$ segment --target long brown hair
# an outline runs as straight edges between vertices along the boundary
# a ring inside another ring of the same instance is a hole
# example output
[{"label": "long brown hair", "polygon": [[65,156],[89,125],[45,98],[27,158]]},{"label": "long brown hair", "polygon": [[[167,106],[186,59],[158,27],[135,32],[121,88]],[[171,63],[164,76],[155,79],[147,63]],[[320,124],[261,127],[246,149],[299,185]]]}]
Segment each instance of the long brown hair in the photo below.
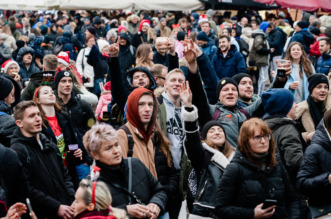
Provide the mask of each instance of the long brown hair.
[{"label": "long brown hair", "polygon": [[241,128],[240,129],[238,140],[238,148],[241,153],[251,162],[259,166],[260,165],[255,162],[256,159],[253,154],[254,153],[251,148],[249,141],[250,138],[254,137],[255,130],[260,130],[261,134],[269,134],[271,137],[269,141],[268,158],[269,158],[267,162],[269,167],[273,167],[277,165],[277,160],[275,155],[276,151],[274,141],[272,136],[272,132],[268,126],[265,122],[257,118],[253,118],[244,122]]},{"label": "long brown hair", "polygon": [[[50,86],[44,85],[45,86],[40,86],[37,88],[36,89],[33,96],[33,101],[36,103],[39,110],[42,118],[42,123],[44,127],[45,125],[45,128],[48,123],[48,121],[44,111],[43,110],[40,103],[37,102],[38,97],[39,99],[40,93],[43,87],[48,87],[52,88]],[[55,109],[55,110],[60,112],[61,111],[61,107],[60,106],[57,102],[57,100],[54,105]]]},{"label": "long brown hair", "polygon": [[137,48],[136,59],[136,66],[138,67],[142,66],[147,68],[149,69],[154,65],[153,60],[152,62],[149,58],[149,55],[151,51],[151,45],[147,44],[142,44]]},{"label": "long brown hair", "polygon": [[154,132],[156,142],[155,140],[155,142],[158,146],[159,144],[162,151],[166,157],[167,161],[167,164],[170,168],[172,165],[172,158],[170,148],[171,144],[170,142],[163,132],[158,122],[156,120]]},{"label": "long brown hair", "polygon": [[299,45],[302,51],[302,54],[300,58],[299,68],[299,72],[300,78],[303,78],[303,74],[302,69],[303,68],[305,73],[308,79],[313,73],[313,71],[311,67],[311,63],[309,59],[308,60],[307,55],[304,49],[304,48],[301,43],[297,42],[292,42],[289,46],[286,52],[286,55],[284,59],[289,60],[292,62],[293,62],[293,60],[291,56],[291,48],[295,45]]}]

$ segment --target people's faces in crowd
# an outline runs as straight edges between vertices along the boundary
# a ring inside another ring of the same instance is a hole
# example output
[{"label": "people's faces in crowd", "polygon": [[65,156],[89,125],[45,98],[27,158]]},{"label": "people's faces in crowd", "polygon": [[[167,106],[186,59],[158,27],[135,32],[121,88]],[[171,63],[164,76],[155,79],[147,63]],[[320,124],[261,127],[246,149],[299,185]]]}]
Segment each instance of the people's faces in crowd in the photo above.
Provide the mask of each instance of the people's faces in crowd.
[{"label": "people's faces in crowd", "polygon": [[131,23],[136,24],[138,23],[138,18],[136,17],[132,18],[131,19]]},{"label": "people's faces in crowd", "polygon": [[119,44],[121,45],[119,46],[126,46],[127,44],[127,40],[123,38],[120,38]]},{"label": "people's faces in crowd", "polygon": [[188,25],[186,21],[187,20],[183,20],[180,25],[180,27],[184,30],[186,30]]},{"label": "people's faces in crowd", "polygon": [[58,63],[58,67],[62,70],[66,70],[67,68],[67,66],[66,65],[62,63]]},{"label": "people's faces in crowd", "polygon": [[165,89],[166,87],[166,91],[168,95],[168,96],[175,97],[179,97],[180,95],[180,88],[181,84],[185,82],[185,76],[183,75],[184,74],[179,72],[175,72],[168,75],[167,76],[164,85]]},{"label": "people's faces in crowd", "polygon": [[326,99],[328,95],[328,92],[329,88],[327,84],[325,83],[321,83],[317,85],[312,91],[311,96],[315,102],[324,102]]},{"label": "people's faces in crowd", "polygon": [[303,53],[302,49],[301,48],[298,44],[296,44],[292,46],[290,52],[291,57],[293,60],[297,60],[300,59]]},{"label": "people's faces in crowd", "polygon": [[164,19],[160,22],[162,26],[166,26],[166,20]]},{"label": "people's faces in crowd", "polygon": [[90,24],[90,20],[89,19],[85,19],[84,21],[84,25],[87,26]]},{"label": "people's faces in crowd", "polygon": [[148,59],[152,61],[154,56],[154,53],[151,47],[148,57]]},{"label": "people's faces in crowd", "polygon": [[163,87],[165,82],[166,77],[168,73],[168,72],[167,68],[163,68],[160,75],[155,77],[155,79],[159,87]]},{"label": "people's faces in crowd", "polygon": [[93,37],[93,33],[92,35],[87,29],[85,32],[86,39],[87,38]]},{"label": "people's faces in crowd", "polygon": [[226,29],[223,29],[222,35],[224,35],[230,37],[231,37],[229,31],[228,33],[228,29],[224,28]]},{"label": "people's faces in crowd", "polygon": [[52,31],[55,32],[57,31],[57,29],[56,25],[53,25],[52,27]]},{"label": "people's faces in crowd", "polygon": [[237,104],[238,96],[238,91],[235,85],[228,83],[222,88],[219,94],[219,101],[223,104],[228,107],[232,107],[236,105]]},{"label": "people's faces in crowd", "polygon": [[148,76],[145,72],[138,71],[134,73],[132,79],[132,86],[135,87],[141,87],[148,88],[150,85],[150,80]]},{"label": "people's faces in crowd", "polygon": [[102,54],[109,54],[109,46],[104,46],[101,51]]},{"label": "people's faces in crowd", "polygon": [[271,137],[269,134],[263,133],[260,129],[256,129],[255,131],[254,129],[254,136],[250,137],[248,142],[251,149],[253,153],[259,154],[263,154],[268,152],[269,148],[269,141]]},{"label": "people's faces in crowd", "polygon": [[98,29],[101,27],[101,24],[94,24],[94,26],[97,30]]},{"label": "people's faces in crowd", "polygon": [[150,95],[142,95],[139,100],[138,103],[138,110],[139,116],[141,121],[145,127],[146,128],[151,119],[153,112],[154,104],[154,100],[152,96]]},{"label": "people's faces in crowd", "polygon": [[16,123],[17,125],[20,129],[23,135],[27,137],[33,137],[40,133],[42,129],[42,119],[40,113],[40,112],[37,106],[31,106],[27,108],[26,108],[23,115],[23,119],[21,120],[16,120]]},{"label": "people's faces in crowd", "polygon": [[209,35],[210,27],[210,26],[209,22],[203,22],[201,25],[201,30],[203,31],[208,35]]},{"label": "people's faces in crowd", "polygon": [[32,60],[32,58],[33,58],[31,53],[28,53],[24,55],[22,59],[23,63],[27,65],[31,64]]},{"label": "people's faces in crowd", "polygon": [[55,105],[56,101],[56,98],[54,92],[52,88],[48,86],[42,86],[39,91],[39,98],[37,98],[37,103],[43,105]]},{"label": "people's faces in crowd", "polygon": [[253,84],[252,80],[248,77],[243,77],[240,81],[238,85],[239,95],[240,99],[241,99],[246,102],[247,101],[251,101],[253,94]]},{"label": "people's faces in crowd", "polygon": [[141,31],[145,33],[148,31],[149,27],[149,26],[144,24],[143,26],[142,24],[142,28]]},{"label": "people's faces in crowd", "polygon": [[114,35],[110,36],[109,40],[111,43],[115,43],[116,39],[116,37],[117,36]]},{"label": "people's faces in crowd", "polygon": [[79,187],[76,192],[75,195],[75,199],[71,206],[72,207],[74,212],[74,216],[76,216],[82,212],[89,208],[89,205],[86,205],[84,198],[85,191],[84,190],[82,187]]},{"label": "people's faces in crowd", "polygon": [[241,20],[241,22],[240,22],[243,27],[246,27],[248,23],[248,19],[245,17],[244,16]]},{"label": "people's faces in crowd", "polygon": [[255,30],[259,28],[259,25],[258,27],[257,23],[254,22],[251,24],[252,30]]},{"label": "people's faces in crowd", "polygon": [[294,120],[296,117],[296,110],[297,104],[294,102],[291,109],[286,116],[291,119]]},{"label": "people's faces in crowd", "polygon": [[92,48],[92,46],[96,44],[95,38],[93,37],[91,37],[87,42],[87,47]]},{"label": "people's faces in crowd", "polygon": [[57,90],[60,95],[62,95],[67,96],[71,94],[73,87],[73,82],[71,77],[63,77],[60,81],[58,85],[58,86]]},{"label": "people's faces in crowd", "polygon": [[294,28],[296,33],[297,32],[298,32],[302,30],[301,26],[300,28],[299,25],[296,25]]},{"label": "people's faces in crowd", "polygon": [[222,146],[225,142],[225,137],[224,130],[219,126],[212,126],[208,131],[206,137],[206,141],[210,143],[211,145],[218,146]]},{"label": "people's faces in crowd", "polygon": [[231,35],[232,37],[236,37],[237,31],[236,33],[236,29],[232,29],[231,31]]},{"label": "people's faces in crowd", "polygon": [[15,77],[18,73],[19,72],[18,67],[16,64],[11,64],[8,69],[7,72],[7,74],[13,77]]},{"label": "people's faces in crowd", "polygon": [[98,152],[92,152],[92,156],[97,160],[98,160],[103,163],[110,166],[119,166],[122,160],[122,153],[121,148],[119,144],[118,139],[117,137],[113,137],[106,141],[102,142],[102,143]]},{"label": "people's faces in crowd", "polygon": [[319,49],[322,55],[323,54],[328,54],[330,51],[330,44],[328,44],[326,40],[320,40],[319,43]]},{"label": "people's faces in crowd", "polygon": [[4,98],[4,102],[6,102],[10,107],[15,101],[15,88],[14,85],[11,91],[8,96]]},{"label": "people's faces in crowd", "polygon": [[157,38],[156,42],[155,47],[158,53],[162,54],[160,55],[165,55],[168,51],[168,38],[166,37],[160,37],[158,38]]},{"label": "people's faces in crowd", "polygon": [[229,48],[230,50],[231,45],[231,41],[227,41],[229,40],[226,38],[221,38],[219,41],[219,46],[222,52],[225,53],[223,52],[228,52]]}]

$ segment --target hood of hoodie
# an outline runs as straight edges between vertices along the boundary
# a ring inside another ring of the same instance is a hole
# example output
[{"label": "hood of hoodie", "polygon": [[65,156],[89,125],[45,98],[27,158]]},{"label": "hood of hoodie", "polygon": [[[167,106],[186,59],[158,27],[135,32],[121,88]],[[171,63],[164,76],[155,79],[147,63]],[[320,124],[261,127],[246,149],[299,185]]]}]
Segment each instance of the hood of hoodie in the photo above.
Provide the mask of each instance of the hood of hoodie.
[{"label": "hood of hoodie", "polygon": [[314,135],[313,136],[311,143],[311,145],[314,144],[320,145],[326,149],[327,150],[331,152],[331,141],[330,136],[328,132],[325,127],[324,122],[324,120],[321,120],[321,121],[317,127]]},{"label": "hood of hoodie", "polygon": [[149,70],[147,68],[143,67],[136,67],[131,69],[127,72],[127,82],[129,85],[131,90],[135,89],[132,84],[132,78],[134,73],[138,71],[145,72],[150,80],[150,86],[147,88],[152,91],[157,87],[157,84],[153,76]]},{"label": "hood of hoodie", "polygon": [[1,100],[0,103],[0,111],[5,113],[9,115],[11,115],[11,109],[9,105],[4,101]]},{"label": "hood of hoodie", "polygon": [[119,36],[120,37],[126,40],[127,40],[127,46],[131,45],[132,41],[131,37],[126,33],[120,33]]},{"label": "hood of hoodie", "polygon": [[22,47],[19,51],[17,55],[16,61],[21,65],[23,64],[22,60],[24,55],[28,53],[31,53],[33,57],[32,60],[32,64],[34,61],[35,53],[33,48],[29,47]]},{"label": "hood of hoodie", "polygon": [[259,29],[257,29],[252,32],[252,36],[253,38],[258,35],[263,35],[264,38],[266,36],[263,30]]}]

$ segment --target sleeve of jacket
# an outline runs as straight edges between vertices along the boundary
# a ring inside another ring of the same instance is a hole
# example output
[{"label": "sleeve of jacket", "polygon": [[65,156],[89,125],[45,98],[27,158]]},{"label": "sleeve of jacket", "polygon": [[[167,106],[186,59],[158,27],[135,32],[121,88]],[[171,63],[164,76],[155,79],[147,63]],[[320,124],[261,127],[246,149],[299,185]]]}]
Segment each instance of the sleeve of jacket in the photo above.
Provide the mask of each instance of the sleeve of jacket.
[{"label": "sleeve of jacket", "polygon": [[168,198],[174,195],[177,191],[179,179],[179,170],[176,170],[173,163],[172,162],[172,166],[168,168],[169,172],[169,177],[167,185],[163,185],[164,188],[166,192]]},{"label": "sleeve of jacket", "polygon": [[27,87],[23,90],[21,96],[22,100],[32,100],[33,94],[32,96],[33,90],[32,92],[33,87],[32,89],[32,83],[28,83]]},{"label": "sleeve of jacket", "polygon": [[31,183],[29,165],[31,165],[27,163],[27,155],[24,149],[17,145],[12,145],[11,148],[16,151],[16,152],[23,167],[23,171],[26,178],[26,180],[28,187],[29,192],[29,196],[32,202],[33,202],[41,208],[49,209],[49,211],[56,215],[59,207],[61,203],[55,199],[49,196],[48,196],[37,188]]},{"label": "sleeve of jacket", "polygon": [[168,72],[169,72],[174,69],[177,68],[179,68],[179,60],[178,55],[176,52],[174,56],[173,56],[169,54],[169,67]]},{"label": "sleeve of jacket", "polygon": [[242,53],[236,52],[237,55],[236,56],[237,63],[236,66],[237,73],[246,73],[247,71],[247,69],[244,57],[240,54]]},{"label": "sleeve of jacket", "polygon": [[83,64],[84,58],[83,56],[85,49],[81,49],[79,53],[78,54],[76,61],[76,66],[77,70],[81,76],[82,74],[83,76],[84,71],[83,73]]},{"label": "sleeve of jacket", "polygon": [[119,63],[119,61],[117,57],[112,57],[110,61],[109,66],[111,78],[111,85],[112,83],[111,90],[112,96],[118,105],[120,109],[124,109],[124,107],[127,101],[127,99],[130,93],[122,78]]},{"label": "sleeve of jacket", "polygon": [[237,193],[240,188],[240,171],[238,166],[234,163],[230,163],[225,170],[220,182],[218,190],[218,196],[217,194],[215,213],[219,218],[244,219],[250,219],[254,218],[254,209],[251,209],[240,207],[235,206],[235,204]]},{"label": "sleeve of jacket", "polygon": [[95,67],[97,65],[98,65],[100,58],[100,53],[98,47],[95,45],[93,45],[90,52],[87,56],[87,63],[92,66]]},{"label": "sleeve of jacket", "polygon": [[309,53],[310,56],[316,55],[314,56],[320,56],[321,54],[319,48],[319,42],[317,41],[315,42],[314,43],[310,48]]},{"label": "sleeve of jacket", "polygon": [[321,173],[320,166],[320,159],[319,154],[320,154],[322,150],[318,151],[318,147],[320,147],[321,146],[314,145],[310,145],[306,150],[302,161],[300,167],[297,177],[297,188],[301,193],[306,195],[309,196],[314,193],[322,190],[326,188],[330,189],[331,185],[329,181],[328,177],[330,173],[327,172]]},{"label": "sleeve of jacket", "polygon": [[[101,96],[98,102],[95,113],[96,114],[99,116],[101,113],[103,106],[104,98]],[[96,119],[98,119],[97,117]]]},{"label": "sleeve of jacket", "polygon": [[254,103],[244,108],[250,115],[251,117],[255,111],[263,110],[260,108],[262,107],[263,109],[262,101],[261,97],[260,99],[259,97]]},{"label": "sleeve of jacket", "polygon": [[216,90],[217,85],[219,81],[219,79],[216,74],[215,70],[208,57],[205,53],[201,53],[203,54],[197,58],[198,67],[203,81],[206,86],[212,90]]}]

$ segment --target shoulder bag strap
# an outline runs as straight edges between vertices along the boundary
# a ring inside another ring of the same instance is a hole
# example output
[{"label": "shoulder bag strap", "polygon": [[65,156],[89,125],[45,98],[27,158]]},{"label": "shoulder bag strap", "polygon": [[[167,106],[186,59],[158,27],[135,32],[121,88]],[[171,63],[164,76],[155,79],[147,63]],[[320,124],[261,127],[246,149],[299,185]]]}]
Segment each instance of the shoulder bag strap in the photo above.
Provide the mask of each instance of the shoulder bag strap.
[{"label": "shoulder bag strap", "polygon": [[[132,158],[130,157],[128,157],[128,161],[129,173],[129,178],[128,187],[128,191],[131,195],[132,193]],[[129,196],[129,202],[132,203],[132,198],[133,197]]]}]

